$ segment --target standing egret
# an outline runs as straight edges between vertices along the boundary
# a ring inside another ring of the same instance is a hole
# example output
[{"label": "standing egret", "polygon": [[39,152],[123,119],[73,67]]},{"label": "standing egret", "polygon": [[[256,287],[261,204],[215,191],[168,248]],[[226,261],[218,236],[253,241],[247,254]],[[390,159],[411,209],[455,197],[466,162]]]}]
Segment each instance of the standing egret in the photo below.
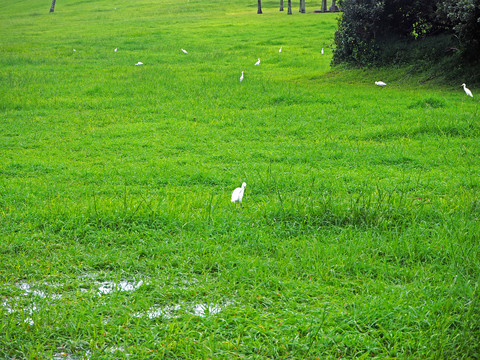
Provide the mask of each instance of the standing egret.
[{"label": "standing egret", "polygon": [[138,62],[134,65],[143,65],[143,63],[142,62]]},{"label": "standing egret", "polygon": [[283,52],[282,51],[282,47],[284,46],[281,46],[280,50],[279,48],[279,53]]},{"label": "standing egret", "polygon": [[181,51],[186,54],[188,54],[188,52],[182,48]]},{"label": "standing egret", "polygon": [[473,97],[473,95],[471,91],[467,88],[466,89],[466,84],[464,83],[460,86],[463,86],[463,88],[467,96]]},{"label": "standing egret", "polygon": [[238,201],[241,205],[246,185],[246,184],[247,183],[243,182],[241,187],[239,187],[234,190],[232,194],[231,201],[233,203],[237,203]]},{"label": "standing egret", "polygon": [[242,82],[244,78],[244,72],[243,70],[240,78],[240,82]]},{"label": "standing egret", "polygon": [[258,60],[255,64],[255,66],[258,66],[260,63],[260,58],[258,58]]},{"label": "standing egret", "polygon": [[115,47],[114,52],[117,52],[117,48],[116,49]]},{"label": "standing egret", "polygon": [[376,80],[375,85],[382,87],[382,88],[387,85],[387,84],[382,81],[377,81]]},{"label": "standing egret", "polygon": [[322,47],[321,52],[322,56],[324,53],[324,49]]},{"label": "standing egret", "polygon": [[73,48],[73,52],[76,52],[75,48],[74,50]]}]

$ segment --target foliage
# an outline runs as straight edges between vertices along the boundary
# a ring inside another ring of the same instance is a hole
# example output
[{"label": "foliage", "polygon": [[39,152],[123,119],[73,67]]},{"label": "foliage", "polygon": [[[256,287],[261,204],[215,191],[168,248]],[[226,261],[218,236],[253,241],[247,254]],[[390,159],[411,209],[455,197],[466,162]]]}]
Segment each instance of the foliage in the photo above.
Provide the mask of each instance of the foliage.
[{"label": "foliage", "polygon": [[339,19],[338,28],[335,34],[335,38],[336,48],[334,52],[334,64],[348,59],[359,64],[374,63],[379,50],[376,41],[377,34],[381,28],[381,21],[384,10],[384,3],[374,0],[352,0],[341,4],[343,11],[343,16]]},{"label": "foliage", "polygon": [[418,0],[414,1],[398,0],[342,0],[343,16],[339,21],[339,26],[335,37],[336,49],[334,53],[333,63],[348,62],[361,65],[376,64],[380,63],[380,59],[385,60],[385,56],[381,56],[383,44],[401,41],[419,41],[427,37],[443,34],[455,34],[461,41],[462,48],[472,54],[478,49],[480,36],[480,0]]},{"label": "foliage", "polygon": [[458,37],[465,50],[466,55],[471,58],[478,58],[478,54],[480,53],[480,0],[444,0],[439,3],[439,7],[437,14],[440,20],[453,30]]}]

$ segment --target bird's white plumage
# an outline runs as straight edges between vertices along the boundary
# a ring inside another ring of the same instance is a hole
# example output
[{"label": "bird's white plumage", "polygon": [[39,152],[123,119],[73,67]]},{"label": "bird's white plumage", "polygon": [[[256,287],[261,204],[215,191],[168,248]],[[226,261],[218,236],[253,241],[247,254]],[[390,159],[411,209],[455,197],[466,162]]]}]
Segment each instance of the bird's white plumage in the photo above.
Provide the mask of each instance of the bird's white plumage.
[{"label": "bird's white plumage", "polygon": [[73,49],[73,52],[77,51],[75,50],[77,49]]},{"label": "bird's white plumage", "polygon": [[387,84],[382,81],[375,81],[375,85],[382,87],[382,88],[387,85]]},{"label": "bird's white plumage", "polygon": [[117,52],[117,48],[116,49],[115,47],[114,52]]},{"label": "bird's white plumage", "polygon": [[138,62],[134,65],[143,65],[143,63],[142,62]]},{"label": "bird's white plumage", "polygon": [[247,183],[243,182],[241,187],[236,188],[232,193],[231,202],[235,203],[237,202],[241,203],[243,198],[244,192],[246,185],[246,184]]},{"label": "bird's white plumage", "polygon": [[244,72],[243,70],[240,78],[240,82],[242,82],[244,78]]},{"label": "bird's white plumage", "polygon": [[188,52],[184,49],[182,48],[181,50],[183,53],[188,54]]},{"label": "bird's white plumage", "polygon": [[324,53],[324,49],[322,47],[321,52],[322,56]]},{"label": "bird's white plumage", "polygon": [[260,64],[260,58],[258,58],[257,62],[255,64],[256,66]]},{"label": "bird's white plumage", "polygon": [[471,91],[467,88],[466,89],[466,84],[464,83],[460,86],[463,86],[463,88],[467,96],[473,97],[473,95]]},{"label": "bird's white plumage", "polygon": [[282,51],[283,46],[279,49],[279,53],[283,52]]}]

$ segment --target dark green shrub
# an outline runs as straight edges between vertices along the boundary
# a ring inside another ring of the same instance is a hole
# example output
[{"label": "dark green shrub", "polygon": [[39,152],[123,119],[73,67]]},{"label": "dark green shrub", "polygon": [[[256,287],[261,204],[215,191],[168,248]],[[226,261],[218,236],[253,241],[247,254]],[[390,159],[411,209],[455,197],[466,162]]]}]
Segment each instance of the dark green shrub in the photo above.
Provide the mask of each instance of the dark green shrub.
[{"label": "dark green shrub", "polygon": [[477,58],[480,51],[480,0],[444,0],[439,3],[437,14],[439,21],[443,23],[454,32],[460,41],[460,46],[464,49],[465,55],[469,58]]},{"label": "dark green shrub", "polygon": [[[389,63],[389,56],[383,55],[386,43],[391,54],[393,44],[398,44],[403,48],[405,42],[413,42],[440,35],[455,35],[459,42],[452,41],[443,51],[453,47],[478,62],[478,53],[480,49],[480,0],[340,0],[343,11],[335,37],[336,47],[332,61],[333,64],[345,62],[361,65],[382,64]],[[447,51],[444,56],[449,56]]]},{"label": "dark green shrub", "polygon": [[349,0],[341,3],[343,12],[343,17],[339,20],[338,29],[335,35],[336,50],[334,52],[333,62],[334,64],[346,61],[356,63],[360,65],[375,63],[377,55],[379,50],[376,41],[377,34],[381,28],[381,20],[383,16],[383,11],[384,5],[382,1],[370,0]]}]

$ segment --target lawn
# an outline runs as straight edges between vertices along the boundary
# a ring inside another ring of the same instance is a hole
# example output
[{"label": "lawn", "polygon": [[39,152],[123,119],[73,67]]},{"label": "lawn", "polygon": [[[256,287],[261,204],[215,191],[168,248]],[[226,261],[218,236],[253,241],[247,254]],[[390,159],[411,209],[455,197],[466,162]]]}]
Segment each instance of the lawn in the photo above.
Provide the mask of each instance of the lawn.
[{"label": "lawn", "polygon": [[[59,0],[54,13],[49,13],[50,1],[0,1],[0,358],[9,359],[447,359],[480,359],[480,133],[478,89],[469,85],[475,98],[467,97],[460,86],[468,77],[451,84],[440,84],[402,68],[352,69],[330,66],[338,14],[314,14],[322,1],[307,2],[307,14],[278,12],[278,1],[262,1],[264,14],[256,15],[257,3],[226,0],[93,1]],[[230,203],[231,192],[245,181],[247,185],[242,206]],[[388,84],[382,89],[373,83],[379,79]]]}]

